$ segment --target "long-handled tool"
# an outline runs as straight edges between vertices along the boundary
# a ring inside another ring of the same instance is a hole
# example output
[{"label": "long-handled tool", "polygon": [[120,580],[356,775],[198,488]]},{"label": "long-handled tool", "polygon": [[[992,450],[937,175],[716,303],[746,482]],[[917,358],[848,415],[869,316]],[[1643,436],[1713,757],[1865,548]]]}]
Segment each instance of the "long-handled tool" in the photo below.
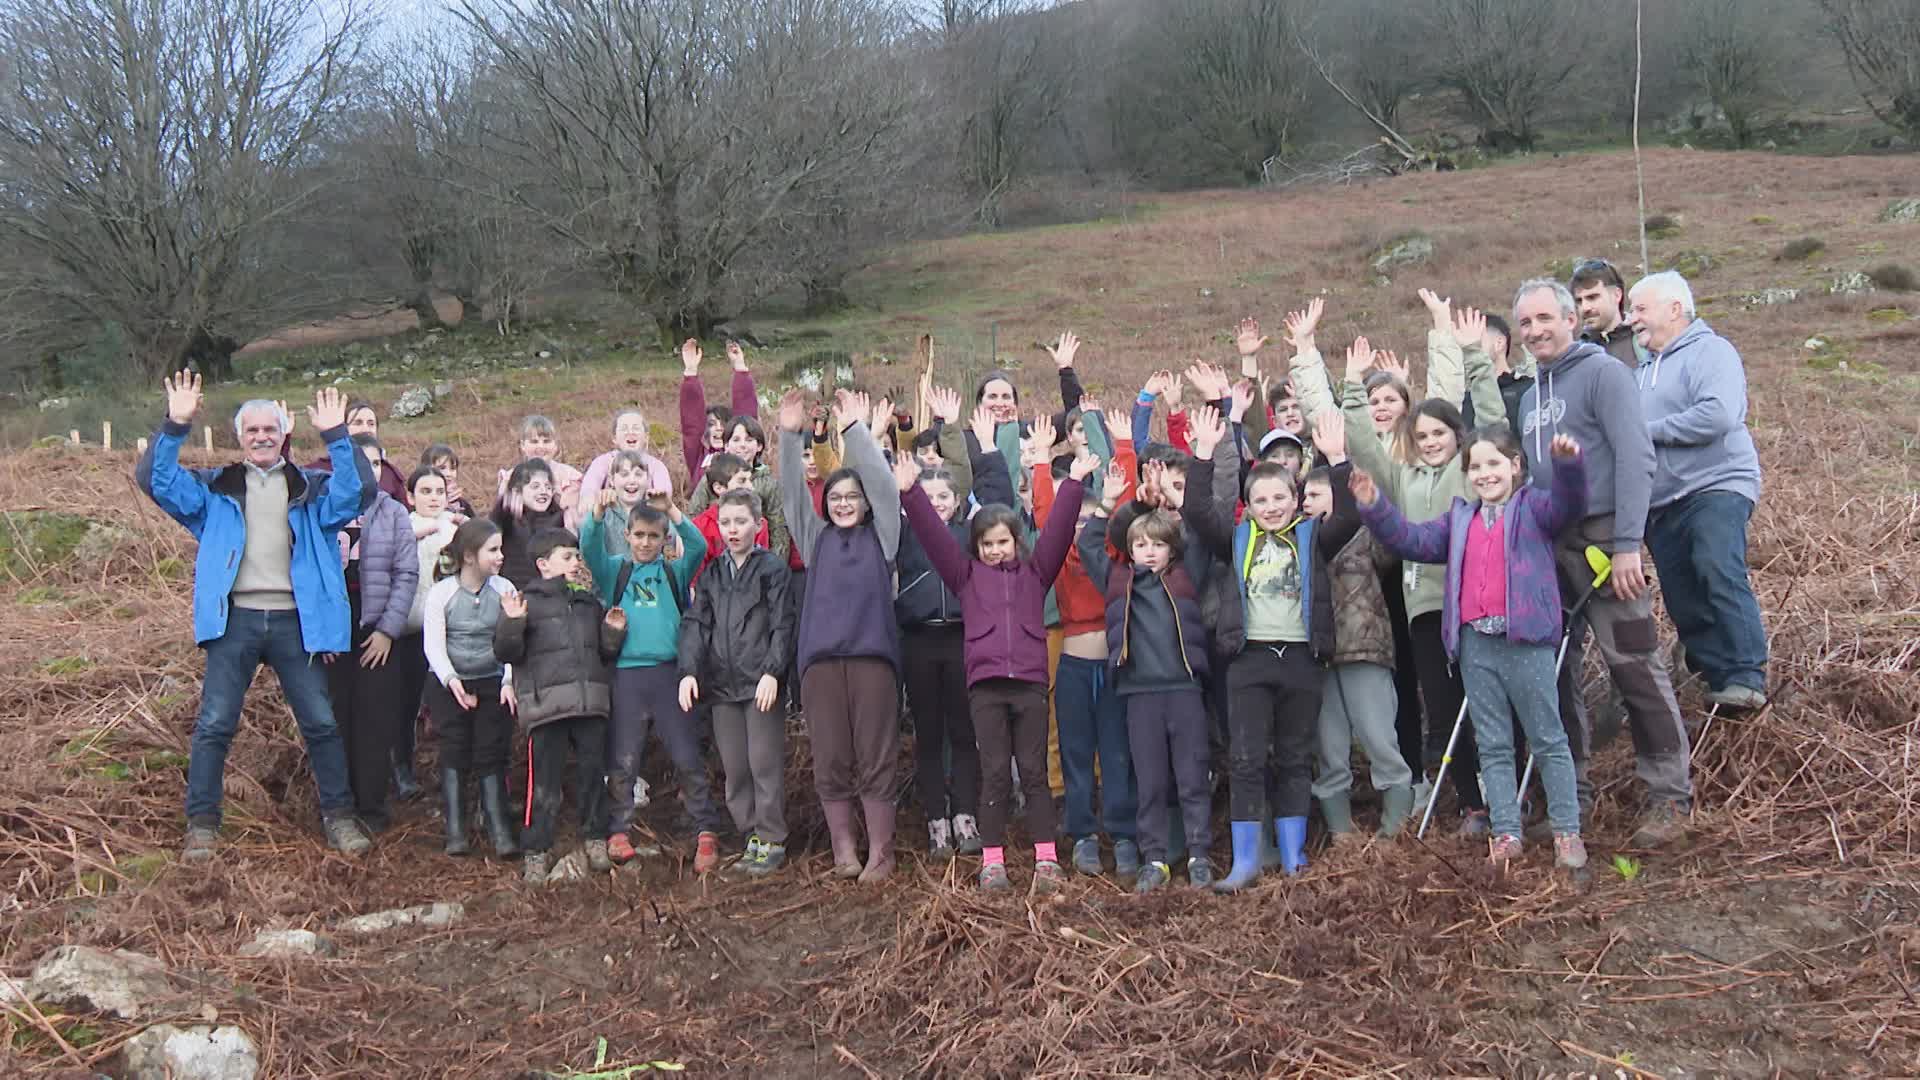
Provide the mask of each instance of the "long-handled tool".
[{"label": "long-handled tool", "polygon": [[[1594,574],[1591,584],[1568,614],[1566,627],[1556,660],[1556,677],[1568,651],[1575,621],[1591,598],[1610,578],[1612,567],[1610,556],[1597,546],[1589,545],[1585,550],[1586,559]],[[1441,760],[1440,772],[1434,783],[1416,837],[1423,837],[1430,823],[1442,784],[1452,761],[1454,751],[1464,726],[1468,711],[1467,703],[1463,700]],[[1534,763],[1530,754],[1527,765],[1529,775]],[[1526,782],[1523,778],[1519,790],[1524,791]]]}]

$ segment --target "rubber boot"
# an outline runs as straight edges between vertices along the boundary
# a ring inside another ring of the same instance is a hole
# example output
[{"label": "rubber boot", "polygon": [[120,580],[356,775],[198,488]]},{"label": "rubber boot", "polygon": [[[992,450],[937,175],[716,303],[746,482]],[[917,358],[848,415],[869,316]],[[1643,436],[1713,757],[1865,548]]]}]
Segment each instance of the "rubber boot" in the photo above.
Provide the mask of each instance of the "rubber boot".
[{"label": "rubber boot", "polygon": [[1282,859],[1282,869],[1289,876],[1297,874],[1306,867],[1305,847],[1307,831],[1307,817],[1275,818],[1275,828]]},{"label": "rubber boot", "polygon": [[1331,842],[1338,846],[1349,845],[1360,839],[1354,825],[1351,813],[1351,796],[1348,791],[1320,798],[1320,808]]},{"label": "rubber boot", "polygon": [[1260,831],[1260,863],[1262,871],[1279,870],[1282,864],[1279,850],[1275,842],[1275,837],[1267,822],[1263,820]]},{"label": "rubber boot", "polygon": [[471,849],[467,837],[462,790],[462,775],[458,770],[443,767],[440,771],[443,802],[443,811],[446,837],[445,854],[452,856],[463,856],[469,854]]},{"label": "rubber boot", "polygon": [[1257,821],[1234,821],[1230,823],[1233,857],[1232,871],[1227,876],[1214,882],[1213,887],[1218,892],[1234,892],[1253,884],[1260,875],[1260,851],[1262,823]]},{"label": "rubber boot", "polygon": [[859,859],[855,820],[855,803],[851,800],[822,801],[829,830],[833,856],[833,876],[845,879],[857,878],[864,870]]},{"label": "rubber boot", "polygon": [[897,807],[891,799],[863,799],[862,803],[868,837],[868,860],[858,878],[861,884],[875,884],[889,879],[895,867],[894,838]]},{"label": "rubber boot", "polygon": [[392,781],[396,797],[402,801],[409,801],[421,795],[422,789],[415,776],[412,746],[402,748],[396,747],[391,756],[392,770]]},{"label": "rubber boot", "polygon": [[1414,808],[1414,794],[1410,786],[1396,786],[1383,791],[1383,806],[1379,836],[1389,838],[1398,836],[1410,818]]},{"label": "rubber boot", "polygon": [[512,820],[506,809],[504,778],[496,772],[482,777],[480,781],[480,805],[483,818],[497,857],[510,858],[521,853]]}]

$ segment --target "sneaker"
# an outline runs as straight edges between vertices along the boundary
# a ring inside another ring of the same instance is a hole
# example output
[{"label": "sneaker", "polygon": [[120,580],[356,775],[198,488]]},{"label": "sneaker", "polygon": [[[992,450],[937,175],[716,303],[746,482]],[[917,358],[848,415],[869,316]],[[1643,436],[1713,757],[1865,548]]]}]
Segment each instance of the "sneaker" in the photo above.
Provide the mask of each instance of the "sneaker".
[{"label": "sneaker", "polygon": [[549,858],[547,852],[528,852],[523,859],[523,881],[529,885],[543,885],[547,879],[549,868]]},{"label": "sneaker", "polygon": [[696,854],[693,864],[693,871],[697,874],[705,874],[714,870],[719,864],[718,839],[717,835],[711,832],[701,832],[697,837]]},{"label": "sneaker", "polygon": [[595,873],[608,873],[614,868],[610,858],[609,843],[605,840],[588,840],[584,846],[590,870]]},{"label": "sneaker", "polygon": [[1075,841],[1072,852],[1072,864],[1076,873],[1088,876],[1099,876],[1105,871],[1102,863],[1098,838],[1093,836],[1088,836]]},{"label": "sneaker", "polygon": [[1164,887],[1170,880],[1170,872],[1167,864],[1158,861],[1147,863],[1138,873],[1134,890],[1136,894],[1146,894]]},{"label": "sneaker", "polygon": [[182,855],[182,860],[191,863],[203,862],[211,859],[217,850],[219,837],[217,825],[188,825]]},{"label": "sneaker", "polygon": [[783,867],[786,857],[786,847],[782,844],[773,844],[762,842],[758,859],[747,868],[747,872],[754,876],[764,876],[772,874]]},{"label": "sneaker", "polygon": [[1767,696],[1760,690],[1737,684],[1731,684],[1722,689],[1711,691],[1708,695],[1708,700],[1715,705],[1725,709],[1737,711],[1748,711],[1763,708],[1767,703]]},{"label": "sneaker", "polygon": [[1555,867],[1571,870],[1580,870],[1586,868],[1588,857],[1581,835],[1572,833],[1563,833],[1554,835]]},{"label": "sneaker", "polygon": [[1064,881],[1064,875],[1058,862],[1049,860],[1036,861],[1030,895],[1036,897],[1044,897],[1056,895],[1061,891]]},{"label": "sneaker", "polygon": [[1510,862],[1521,857],[1522,851],[1522,840],[1518,836],[1507,834],[1494,837],[1489,841],[1489,862],[1496,870],[1504,871]]},{"label": "sneaker", "polygon": [[756,834],[748,836],[743,853],[735,865],[743,869],[749,869],[763,859],[766,846]]},{"label": "sneaker", "polygon": [[1490,818],[1488,810],[1467,810],[1462,816],[1457,832],[1458,837],[1473,839],[1487,836],[1491,833]]},{"label": "sneaker", "polygon": [[963,814],[956,814],[952,820],[954,841],[957,852],[962,855],[980,855],[984,849],[984,843],[978,828],[977,820],[973,815]]},{"label": "sneaker", "polygon": [[929,840],[929,857],[937,861],[950,861],[955,856],[950,822],[942,817],[927,821]]},{"label": "sneaker", "polygon": [[1646,849],[1666,847],[1686,839],[1686,814],[1670,803],[1661,803],[1650,807],[1642,817],[1629,842],[1630,847]]},{"label": "sneaker", "polygon": [[1205,857],[1195,856],[1188,859],[1188,876],[1190,885],[1197,889],[1210,889],[1214,881],[1214,869],[1209,859]]},{"label": "sneaker", "polygon": [[607,840],[606,849],[609,859],[614,863],[623,865],[636,857],[637,853],[627,833],[623,832],[614,835]]},{"label": "sneaker", "polygon": [[1418,808],[1424,808],[1430,800],[1432,795],[1434,782],[1423,774],[1412,786],[1414,806]]},{"label": "sneaker", "polygon": [[984,864],[978,875],[978,884],[981,890],[989,892],[1003,892],[1011,889],[1011,884],[1004,863]]},{"label": "sneaker", "polygon": [[367,852],[371,846],[371,841],[357,822],[350,816],[344,815],[327,820],[324,825],[324,830],[331,846],[342,853],[351,857],[357,857]]},{"label": "sneaker", "polygon": [[1141,868],[1140,852],[1136,843],[1128,839],[1119,839],[1114,842],[1114,867],[1116,877],[1126,880],[1131,880],[1136,878]]}]

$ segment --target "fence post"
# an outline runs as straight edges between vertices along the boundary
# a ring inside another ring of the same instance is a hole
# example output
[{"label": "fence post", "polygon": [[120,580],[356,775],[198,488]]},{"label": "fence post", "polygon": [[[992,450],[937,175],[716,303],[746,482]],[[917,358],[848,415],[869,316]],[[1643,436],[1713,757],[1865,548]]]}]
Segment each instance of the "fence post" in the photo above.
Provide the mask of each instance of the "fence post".
[{"label": "fence post", "polygon": [[138,454],[144,455],[148,446],[148,441],[146,437],[139,437],[136,441],[136,450]]},{"label": "fence post", "polygon": [[204,430],[204,439],[205,449],[210,452],[214,447],[214,435],[213,428],[209,425]]},{"label": "fence post", "polygon": [[112,424],[111,420],[102,420],[102,445],[104,450],[111,451],[112,447]]}]

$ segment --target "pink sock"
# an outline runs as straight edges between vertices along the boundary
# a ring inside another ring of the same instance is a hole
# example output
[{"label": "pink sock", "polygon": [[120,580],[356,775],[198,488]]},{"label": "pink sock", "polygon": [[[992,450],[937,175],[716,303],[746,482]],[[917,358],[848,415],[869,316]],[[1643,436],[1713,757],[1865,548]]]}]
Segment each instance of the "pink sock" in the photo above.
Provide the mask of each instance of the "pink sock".
[{"label": "pink sock", "polygon": [[1052,842],[1035,843],[1035,856],[1037,862],[1057,862],[1056,844]]},{"label": "pink sock", "polygon": [[1004,865],[1004,847],[984,847],[983,852],[983,865]]}]

